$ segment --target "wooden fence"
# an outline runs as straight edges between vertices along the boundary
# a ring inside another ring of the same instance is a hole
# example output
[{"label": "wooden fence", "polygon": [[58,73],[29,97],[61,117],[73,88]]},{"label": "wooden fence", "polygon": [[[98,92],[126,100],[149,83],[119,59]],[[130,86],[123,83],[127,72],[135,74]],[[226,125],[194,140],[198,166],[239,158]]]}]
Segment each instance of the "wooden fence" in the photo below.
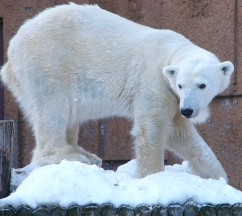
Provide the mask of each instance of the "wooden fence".
[{"label": "wooden fence", "polygon": [[10,179],[11,175],[12,159],[13,141],[14,133],[14,122],[12,121],[7,121],[1,120],[0,123],[0,198],[3,198],[8,196],[10,191]]}]

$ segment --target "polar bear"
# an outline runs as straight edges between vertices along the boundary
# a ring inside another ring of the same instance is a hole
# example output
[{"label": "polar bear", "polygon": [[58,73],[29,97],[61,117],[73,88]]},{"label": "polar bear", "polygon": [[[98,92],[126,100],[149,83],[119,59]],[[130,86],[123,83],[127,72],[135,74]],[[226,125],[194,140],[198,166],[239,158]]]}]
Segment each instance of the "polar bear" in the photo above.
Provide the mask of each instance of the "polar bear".
[{"label": "polar bear", "polygon": [[233,64],[227,61],[221,63],[215,55],[197,46],[180,34],[170,30],[160,30],[140,25],[104,10],[94,5],[78,5],[72,3],[47,9],[23,24],[17,33],[10,41],[8,52],[8,60],[1,70],[1,76],[4,83],[10,90],[16,98],[33,128],[36,141],[36,146],[33,152],[32,161],[41,166],[60,162],[64,159],[71,160],[78,160],[85,163],[101,165],[101,159],[78,146],[78,138],[79,124],[91,119],[97,119],[118,116],[129,118],[134,122],[131,133],[135,138],[135,151],[138,163],[137,173],[142,177],[164,170],[164,149],[168,148],[183,158],[189,161],[192,172],[204,178],[212,178],[217,179],[221,177],[227,180],[226,173],[210,148],[200,136],[194,126],[194,122],[204,122],[209,115],[208,105],[215,96],[225,90],[228,85],[234,69]]}]

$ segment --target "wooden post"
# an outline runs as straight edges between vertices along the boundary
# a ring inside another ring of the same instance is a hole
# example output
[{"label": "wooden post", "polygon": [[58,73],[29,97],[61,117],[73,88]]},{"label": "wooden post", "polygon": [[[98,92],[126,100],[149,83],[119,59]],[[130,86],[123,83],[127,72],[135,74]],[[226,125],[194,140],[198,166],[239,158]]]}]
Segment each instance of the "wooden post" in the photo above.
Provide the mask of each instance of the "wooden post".
[{"label": "wooden post", "polygon": [[14,122],[9,120],[2,120],[4,121],[0,121],[0,198],[4,198],[8,196],[10,192],[10,181],[11,173],[12,159],[12,155],[14,131]]}]

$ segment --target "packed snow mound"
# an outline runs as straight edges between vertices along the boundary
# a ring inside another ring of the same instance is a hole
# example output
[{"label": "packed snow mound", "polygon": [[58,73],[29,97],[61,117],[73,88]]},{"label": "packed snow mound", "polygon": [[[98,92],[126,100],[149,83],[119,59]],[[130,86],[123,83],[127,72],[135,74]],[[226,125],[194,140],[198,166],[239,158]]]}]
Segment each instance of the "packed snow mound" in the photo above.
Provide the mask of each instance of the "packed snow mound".
[{"label": "packed snow mound", "polygon": [[128,163],[118,168],[117,172],[105,170],[94,165],[89,165],[78,162],[63,161],[59,165],[54,164],[39,168],[33,165],[27,167],[25,173],[27,177],[24,180],[22,175],[18,181],[16,173],[18,173],[13,171],[12,185],[22,181],[17,190],[8,197],[0,200],[0,207],[9,204],[15,208],[21,205],[26,205],[32,208],[42,205],[47,205],[58,204],[64,207],[68,207],[75,204],[83,206],[93,203],[100,205],[107,203],[112,203],[116,207],[125,204],[135,207],[140,204],[152,205],[161,204],[165,206],[176,203],[183,204],[190,199],[200,204],[210,203],[214,205],[221,204],[233,204],[242,202],[242,192],[230,186],[222,178],[218,180],[210,179],[204,179],[188,173],[189,167],[187,162],[183,162],[183,165],[166,166],[164,172],[158,173],[139,179],[135,173],[136,167],[136,160],[133,160]]}]

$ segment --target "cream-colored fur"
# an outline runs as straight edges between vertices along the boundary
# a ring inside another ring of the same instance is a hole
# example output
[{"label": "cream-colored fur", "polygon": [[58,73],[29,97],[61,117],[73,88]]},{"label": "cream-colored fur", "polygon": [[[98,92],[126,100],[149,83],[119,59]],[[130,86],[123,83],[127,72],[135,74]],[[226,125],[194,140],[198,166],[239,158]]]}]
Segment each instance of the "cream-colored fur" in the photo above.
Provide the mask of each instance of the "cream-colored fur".
[{"label": "cream-colored fur", "polygon": [[[31,124],[35,135],[36,145],[32,160],[39,165],[45,165],[59,162],[64,159],[81,161],[85,163],[101,165],[101,160],[95,155],[89,153],[77,145],[79,124],[88,120],[116,116],[126,117],[134,121],[132,133],[135,137],[136,154],[138,161],[138,171],[141,177],[164,170],[164,148],[168,148],[190,162],[193,172],[205,178],[227,178],[226,173],[214,154],[198,133],[190,120],[204,121],[208,114],[208,105],[214,96],[223,91],[228,85],[233,69],[232,63],[228,62],[220,63],[215,55],[195,45],[178,33],[168,30],[157,30],[137,24],[94,6],[70,4],[55,7],[46,10],[24,24],[10,42],[8,53],[8,60],[1,70],[2,80],[15,96]],[[193,109],[192,116],[185,118],[180,114],[180,109]],[[206,84],[206,88],[202,89],[201,84]]]}]

